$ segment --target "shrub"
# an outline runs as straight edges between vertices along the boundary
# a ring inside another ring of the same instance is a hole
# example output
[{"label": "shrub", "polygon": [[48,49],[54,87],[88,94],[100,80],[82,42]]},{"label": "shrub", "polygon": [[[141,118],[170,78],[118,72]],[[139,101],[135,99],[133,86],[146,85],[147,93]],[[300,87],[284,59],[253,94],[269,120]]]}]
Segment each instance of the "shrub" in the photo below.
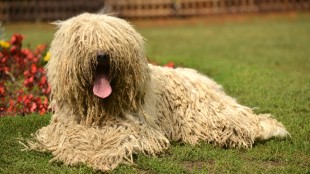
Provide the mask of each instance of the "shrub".
[{"label": "shrub", "polygon": [[34,112],[39,112],[41,115],[48,111],[48,98],[50,91],[50,87],[47,82],[45,71],[43,67],[45,63],[43,56],[47,55],[46,50],[47,50],[45,45],[38,45],[37,48],[33,51],[22,47],[23,36],[19,34],[16,34],[12,36],[10,41],[0,40],[0,112],[0,116],[15,115],[25,115]]}]

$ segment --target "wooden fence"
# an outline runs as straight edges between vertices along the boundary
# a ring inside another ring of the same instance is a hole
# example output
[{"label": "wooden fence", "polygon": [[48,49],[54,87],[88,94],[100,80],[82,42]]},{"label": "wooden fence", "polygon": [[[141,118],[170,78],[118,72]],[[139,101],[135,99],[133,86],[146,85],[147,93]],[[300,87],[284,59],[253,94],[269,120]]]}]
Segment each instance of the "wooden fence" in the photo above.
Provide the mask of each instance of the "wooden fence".
[{"label": "wooden fence", "polygon": [[66,19],[66,18],[71,17],[82,12],[97,12],[99,9],[104,7],[104,0],[93,0],[89,1],[81,0],[0,0],[0,21],[33,21]]},{"label": "wooden fence", "polygon": [[106,0],[106,6],[110,11],[115,12],[118,16],[126,18],[138,18],[161,17],[167,17],[178,16],[182,17],[191,16],[199,16],[206,15],[234,13],[255,12],[279,11],[300,10],[310,10],[310,0],[153,0],[155,1],[150,0],[146,1],[142,0],[119,0],[115,1],[111,0]]},{"label": "wooden fence", "polygon": [[202,16],[204,15],[223,14],[235,13],[256,12],[280,11],[299,10],[310,11],[310,0],[0,0],[0,21],[40,21],[64,19],[73,16],[82,12],[97,12],[104,8],[103,12],[112,13],[124,18],[147,18],[170,17]]}]

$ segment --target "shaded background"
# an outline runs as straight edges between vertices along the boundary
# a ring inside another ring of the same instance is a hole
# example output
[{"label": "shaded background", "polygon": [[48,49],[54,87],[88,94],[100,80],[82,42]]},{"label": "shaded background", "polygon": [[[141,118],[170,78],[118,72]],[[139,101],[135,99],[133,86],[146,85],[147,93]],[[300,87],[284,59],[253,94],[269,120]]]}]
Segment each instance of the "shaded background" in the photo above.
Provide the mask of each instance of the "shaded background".
[{"label": "shaded background", "polygon": [[0,3],[0,21],[12,22],[21,21],[48,21],[61,20],[73,16],[82,12],[89,12],[112,13],[123,18],[137,19],[154,18],[189,17],[222,14],[247,13],[252,12],[261,13],[270,12],[297,11],[308,11],[310,8],[310,0],[149,0],[145,1],[141,0],[68,0],[65,1],[61,0],[2,0]]}]

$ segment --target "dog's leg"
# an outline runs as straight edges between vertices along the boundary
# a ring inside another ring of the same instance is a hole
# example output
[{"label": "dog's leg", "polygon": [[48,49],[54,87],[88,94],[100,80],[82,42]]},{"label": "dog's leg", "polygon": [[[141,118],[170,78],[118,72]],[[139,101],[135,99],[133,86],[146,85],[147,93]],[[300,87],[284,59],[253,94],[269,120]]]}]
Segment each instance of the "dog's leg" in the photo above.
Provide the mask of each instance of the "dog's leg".
[{"label": "dog's leg", "polygon": [[276,120],[271,118],[270,118],[268,114],[260,114],[262,115],[258,115],[259,119],[259,131],[256,137],[257,140],[266,140],[273,137],[284,138],[288,136],[289,136],[289,134],[285,129],[283,125]]},{"label": "dog's leg", "polygon": [[101,127],[89,127],[74,123],[55,122],[55,118],[51,124],[39,130],[35,135],[35,142],[29,142],[30,149],[33,149],[43,151],[48,151],[52,153],[54,157],[51,161],[61,161],[68,165],[78,165],[84,163],[97,170],[106,171],[112,170],[120,164],[133,164],[133,160],[132,155],[136,153],[145,153],[153,155],[167,149],[170,145],[168,140],[165,137],[149,127],[144,127],[140,125],[137,125],[127,120],[119,120],[117,121],[113,120]]}]

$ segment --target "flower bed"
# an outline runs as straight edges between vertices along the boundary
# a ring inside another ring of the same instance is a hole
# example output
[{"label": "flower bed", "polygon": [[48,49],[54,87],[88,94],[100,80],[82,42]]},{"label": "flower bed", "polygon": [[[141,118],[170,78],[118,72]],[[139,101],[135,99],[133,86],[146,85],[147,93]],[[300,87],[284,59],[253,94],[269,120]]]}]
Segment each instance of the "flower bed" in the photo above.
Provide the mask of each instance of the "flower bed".
[{"label": "flower bed", "polygon": [[50,91],[50,87],[47,82],[43,66],[47,62],[43,60],[48,58],[47,49],[46,45],[38,45],[36,49],[32,50],[22,47],[23,36],[19,34],[12,35],[11,41],[6,41],[0,40],[0,112],[0,116],[26,115],[35,112],[43,115],[48,109],[48,98]]}]

